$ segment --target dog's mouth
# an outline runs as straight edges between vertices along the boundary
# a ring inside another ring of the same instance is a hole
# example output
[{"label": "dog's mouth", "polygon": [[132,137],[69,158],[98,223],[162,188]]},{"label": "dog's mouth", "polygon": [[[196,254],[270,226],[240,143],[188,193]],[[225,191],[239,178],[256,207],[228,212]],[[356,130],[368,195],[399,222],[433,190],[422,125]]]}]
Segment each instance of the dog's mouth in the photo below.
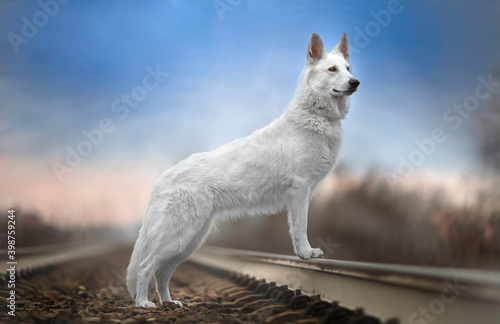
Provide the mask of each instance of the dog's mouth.
[{"label": "dog's mouth", "polygon": [[353,88],[355,89],[351,89],[343,91],[334,89],[332,90],[336,93],[337,93],[345,95],[350,95],[354,93],[355,91],[356,93],[357,88]]}]

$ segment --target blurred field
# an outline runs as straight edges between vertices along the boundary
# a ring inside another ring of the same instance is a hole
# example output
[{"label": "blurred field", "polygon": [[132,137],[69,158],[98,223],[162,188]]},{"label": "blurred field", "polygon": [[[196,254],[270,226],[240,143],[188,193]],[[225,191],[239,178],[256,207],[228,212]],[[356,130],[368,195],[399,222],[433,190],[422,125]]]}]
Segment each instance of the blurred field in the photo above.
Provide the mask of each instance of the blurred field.
[{"label": "blurred field", "polygon": [[[498,200],[500,189],[494,187],[495,181],[491,181],[491,187],[484,183],[470,192],[465,189],[475,187],[465,179],[460,179],[446,188],[438,185],[433,186],[421,178],[392,181],[380,172],[371,172],[361,177],[346,175],[332,175],[326,179],[312,203],[309,215],[309,239],[312,246],[322,248],[328,258],[363,261],[423,265],[486,268],[500,268],[500,204]],[[280,253],[294,253],[289,235],[285,212],[268,217],[247,218],[231,223],[220,223],[208,240],[208,244]]]},{"label": "blurred field", "polygon": [[[362,261],[421,265],[485,268],[500,268],[500,192],[498,175],[480,180],[473,177],[436,182],[422,175],[404,179],[393,179],[381,172],[370,172],[361,176],[355,176],[346,171],[327,176],[312,202],[309,214],[309,239],[312,246],[321,248],[328,258]],[[132,242],[141,224],[137,222],[133,227],[103,226],[77,226],[61,228],[51,224],[35,213],[28,210],[17,209],[16,248],[63,243],[93,243],[111,239]],[[279,253],[294,254],[288,231],[286,213],[275,215],[240,219],[232,222],[217,222],[207,240],[208,244],[245,249]],[[5,238],[5,227],[0,227],[0,238]],[[0,220],[7,224],[6,214],[2,214]]]},{"label": "blurred field", "polygon": [[[41,246],[65,247],[68,244],[78,245],[79,244],[83,245],[106,241],[125,241],[130,238],[130,232],[113,226],[75,226],[62,228],[47,222],[35,212],[18,208],[11,208],[17,211],[15,220],[16,224],[15,233],[15,247],[18,255],[22,248]],[[2,245],[0,250],[7,250],[7,225],[0,227],[0,241]],[[7,212],[0,212],[0,220],[1,224],[7,224]],[[0,259],[7,259],[7,253],[0,253]]]}]

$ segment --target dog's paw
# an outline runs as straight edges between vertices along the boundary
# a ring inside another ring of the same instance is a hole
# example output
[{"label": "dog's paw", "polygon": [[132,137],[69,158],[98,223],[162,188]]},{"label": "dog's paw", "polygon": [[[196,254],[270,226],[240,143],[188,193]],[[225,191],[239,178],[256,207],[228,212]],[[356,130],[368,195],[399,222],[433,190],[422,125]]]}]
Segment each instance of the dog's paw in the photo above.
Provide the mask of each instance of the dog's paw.
[{"label": "dog's paw", "polygon": [[166,300],[162,302],[161,303],[162,307],[175,308],[177,307],[173,306],[174,305],[175,305],[182,308],[183,306],[183,305],[180,301],[174,300]]},{"label": "dog's paw", "polygon": [[152,308],[156,308],[156,305],[154,303],[147,301],[143,301],[145,302],[137,302],[136,305],[138,307]]},{"label": "dog's paw", "polygon": [[311,248],[306,250],[298,252],[297,255],[301,258],[306,260],[312,258],[319,258],[323,257],[324,254],[322,250],[318,248]]},{"label": "dog's paw", "polygon": [[177,305],[182,308],[183,306],[183,305],[180,301],[174,300],[172,301],[171,302]]}]

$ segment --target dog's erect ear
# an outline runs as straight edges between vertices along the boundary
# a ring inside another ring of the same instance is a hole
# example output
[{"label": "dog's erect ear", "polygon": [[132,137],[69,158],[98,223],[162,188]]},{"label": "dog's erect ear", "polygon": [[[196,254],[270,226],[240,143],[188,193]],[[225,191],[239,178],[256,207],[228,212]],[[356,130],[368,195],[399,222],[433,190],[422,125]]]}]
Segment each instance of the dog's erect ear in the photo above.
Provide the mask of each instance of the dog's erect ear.
[{"label": "dog's erect ear", "polygon": [[313,33],[311,36],[308,48],[308,54],[307,58],[309,63],[312,63],[317,61],[320,59],[327,53],[325,49],[322,41],[320,37],[317,33]]},{"label": "dog's erect ear", "polygon": [[348,40],[345,32],[341,36],[339,41],[337,45],[333,48],[332,53],[336,53],[335,52],[339,53],[344,56],[344,57],[348,62],[350,58]]}]

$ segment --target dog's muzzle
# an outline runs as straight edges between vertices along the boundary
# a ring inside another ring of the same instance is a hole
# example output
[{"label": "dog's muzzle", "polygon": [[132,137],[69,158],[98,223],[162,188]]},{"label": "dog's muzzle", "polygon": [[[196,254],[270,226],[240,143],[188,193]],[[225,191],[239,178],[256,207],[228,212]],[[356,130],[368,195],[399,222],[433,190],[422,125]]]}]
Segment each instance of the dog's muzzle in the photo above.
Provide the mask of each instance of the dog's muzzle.
[{"label": "dog's muzzle", "polygon": [[360,83],[360,81],[354,78],[353,78],[349,80],[349,88],[350,89],[341,91],[342,90],[333,89],[334,92],[344,95],[350,95],[354,93],[357,89]]},{"label": "dog's muzzle", "polygon": [[356,90],[360,83],[360,81],[354,78],[353,78],[349,80],[350,89],[355,90]]}]

